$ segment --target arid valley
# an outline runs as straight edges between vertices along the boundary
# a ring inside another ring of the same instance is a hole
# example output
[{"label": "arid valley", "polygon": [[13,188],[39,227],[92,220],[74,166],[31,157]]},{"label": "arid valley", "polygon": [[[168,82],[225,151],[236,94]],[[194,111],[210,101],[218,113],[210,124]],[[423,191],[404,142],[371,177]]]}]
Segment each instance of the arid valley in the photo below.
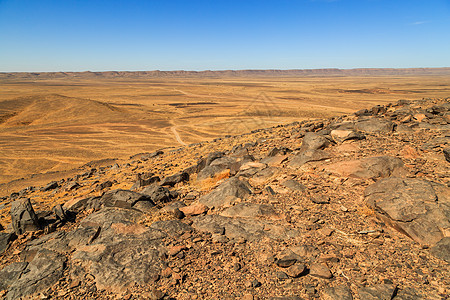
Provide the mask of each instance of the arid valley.
[{"label": "arid valley", "polygon": [[80,73],[0,73],[0,197],[30,185],[38,185],[67,176],[75,169],[89,162],[110,164],[112,159],[125,159],[132,155],[170,147],[176,147],[225,136],[244,133],[256,129],[310,119],[336,116],[402,99],[411,100],[432,97],[448,97],[450,93],[450,70],[446,68],[434,69],[397,71],[387,70],[321,70],[298,74],[280,71],[242,72],[152,72],[143,74],[130,72]]}]

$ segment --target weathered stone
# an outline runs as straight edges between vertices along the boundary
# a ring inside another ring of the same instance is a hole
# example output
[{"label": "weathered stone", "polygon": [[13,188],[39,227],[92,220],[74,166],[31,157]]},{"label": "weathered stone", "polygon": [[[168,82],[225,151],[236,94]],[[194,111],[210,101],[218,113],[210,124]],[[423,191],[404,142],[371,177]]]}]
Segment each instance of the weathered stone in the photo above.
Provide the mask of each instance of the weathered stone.
[{"label": "weathered stone", "polygon": [[208,207],[200,203],[195,203],[188,206],[180,207],[179,210],[183,212],[186,216],[193,216],[202,214],[208,211]]},{"label": "weathered stone", "polygon": [[11,242],[15,240],[17,237],[15,233],[0,232],[0,254],[7,250]]},{"label": "weathered stone", "polygon": [[306,272],[307,270],[305,265],[301,264],[294,264],[286,269],[285,271],[288,276],[289,274],[289,277],[296,278],[300,277],[302,275],[306,274]]},{"label": "weathered stone", "polygon": [[93,202],[93,209],[99,209],[103,207],[111,207],[126,208],[130,208],[139,201],[151,201],[149,196],[138,193],[128,190],[123,190],[120,189],[116,190],[110,191],[106,193],[99,199]]},{"label": "weathered stone", "polygon": [[447,162],[450,162],[450,147],[445,148],[443,150],[444,156]]},{"label": "weathered stone", "polygon": [[222,216],[231,217],[252,218],[256,218],[263,217],[273,219],[280,219],[281,217],[275,210],[271,205],[263,204],[257,204],[253,203],[243,202],[244,203],[239,203],[225,210],[221,214]]},{"label": "weathered stone", "polygon": [[74,198],[68,201],[63,205],[63,209],[72,211],[73,212],[79,212],[86,209],[94,199],[95,198],[101,198],[99,197],[89,197],[87,198],[81,197],[77,198]]},{"label": "weathered stone", "polygon": [[286,187],[292,190],[296,191],[300,191],[302,192],[307,190],[307,187],[295,180],[290,179],[292,180],[287,180],[281,183],[281,185]]},{"label": "weathered stone", "polygon": [[218,215],[207,215],[203,216],[194,217],[192,227],[200,231],[214,233],[224,234],[231,240],[243,239],[249,241],[258,241],[265,237],[276,240],[285,240],[298,235],[298,231],[278,225],[274,225],[262,220],[235,218],[231,218]]},{"label": "weathered stone", "polygon": [[436,245],[432,247],[430,251],[432,255],[445,261],[449,263],[450,263],[450,237],[444,237],[443,239],[439,241]]},{"label": "weathered stone", "polygon": [[358,130],[368,132],[379,132],[388,133],[393,131],[394,127],[394,123],[388,120],[379,118],[371,118],[367,119],[364,119],[360,120],[355,124],[355,128]]},{"label": "weathered stone", "polygon": [[361,300],[390,300],[394,297],[397,290],[397,287],[393,285],[387,284],[379,284],[379,285],[372,287],[364,287],[359,289],[358,292]]},{"label": "weathered stone", "polygon": [[330,134],[334,139],[341,142],[349,140],[361,140],[365,138],[364,134],[361,133],[357,131],[351,130],[332,130]]},{"label": "weathered stone", "polygon": [[345,285],[337,285],[339,286],[331,287],[326,287],[323,292],[322,295],[322,299],[327,300],[353,300],[353,297],[351,291],[349,287]]},{"label": "weathered stone", "polygon": [[321,194],[312,194],[314,195],[310,195],[310,198],[313,203],[320,204],[326,204],[330,203],[329,196]]},{"label": "weathered stone", "polygon": [[180,172],[173,175],[166,177],[161,181],[160,185],[163,186],[173,186],[178,183],[189,181],[189,174],[185,172]]},{"label": "weathered stone", "polygon": [[41,191],[47,191],[57,188],[59,186],[57,182],[55,181],[48,183],[47,185],[41,188]]},{"label": "weathered stone", "polygon": [[68,218],[65,211],[64,211],[63,207],[59,204],[57,205],[55,205],[52,209],[53,212],[56,216],[61,222],[65,222]]},{"label": "weathered stone", "polygon": [[323,150],[306,150],[294,156],[288,165],[295,168],[298,168],[309,162],[320,161],[325,160],[331,158],[331,154]]},{"label": "weathered stone", "polygon": [[28,263],[26,262],[13,262],[5,267],[1,270],[0,271],[0,291],[2,290],[6,290],[15,282],[19,279],[21,275],[28,265]]},{"label": "weathered stone", "polygon": [[[27,296],[46,289],[54,284],[62,277],[66,262],[66,258],[62,255],[50,250],[43,249],[37,252],[32,261],[27,265],[25,270],[22,271],[18,279],[11,283],[8,289],[6,296],[7,299],[17,299],[21,297]],[[24,266],[20,266],[21,269]]]},{"label": "weathered stone", "polygon": [[168,220],[166,221],[158,221],[154,223],[149,227],[156,229],[157,229],[165,233],[170,236],[177,237],[182,235],[185,233],[190,232],[194,229],[191,226],[178,220]]},{"label": "weathered stone", "polygon": [[365,179],[394,176],[398,176],[405,172],[403,168],[404,165],[401,159],[396,157],[386,156],[382,156],[378,157],[373,157],[365,158],[358,160],[344,161],[325,166],[325,170],[347,177],[363,178]]},{"label": "weathered stone", "polygon": [[223,167],[219,165],[212,165],[204,167],[198,174],[197,177],[197,181],[200,181],[205,180],[211,178],[217,177],[218,175],[223,173],[227,171],[228,169]]},{"label": "weathered stone", "polygon": [[329,279],[333,277],[332,273],[326,265],[317,263],[312,263],[309,270],[309,275],[320,278],[325,279]]},{"label": "weathered stone", "polygon": [[169,202],[172,198],[172,196],[169,190],[165,187],[160,186],[156,184],[153,184],[143,189],[140,193],[149,197],[151,201],[158,204],[165,203]]},{"label": "weathered stone", "polygon": [[303,138],[302,143],[302,147],[301,145],[300,151],[303,152],[310,150],[316,150],[323,149],[329,145],[330,141],[326,138],[323,136],[316,133],[308,132],[307,132]]},{"label": "weathered stone", "polygon": [[29,198],[24,198],[12,202],[10,211],[12,224],[14,231],[17,235],[21,235],[27,231],[35,231],[41,229],[36,215],[32,206]]},{"label": "weathered stone", "polygon": [[234,177],[227,180],[218,187],[208,194],[202,196],[198,201],[210,208],[215,207],[217,208],[235,203],[238,198],[243,199],[247,197],[251,192],[246,182],[242,181]]},{"label": "weathered stone", "polygon": [[420,244],[433,245],[440,241],[444,237],[443,232],[447,232],[450,227],[450,221],[448,217],[450,214],[450,205],[449,188],[441,185],[418,179],[404,178],[388,178],[379,181],[367,188],[365,192],[366,202],[368,205],[376,210],[377,214],[383,221],[412,238]]}]

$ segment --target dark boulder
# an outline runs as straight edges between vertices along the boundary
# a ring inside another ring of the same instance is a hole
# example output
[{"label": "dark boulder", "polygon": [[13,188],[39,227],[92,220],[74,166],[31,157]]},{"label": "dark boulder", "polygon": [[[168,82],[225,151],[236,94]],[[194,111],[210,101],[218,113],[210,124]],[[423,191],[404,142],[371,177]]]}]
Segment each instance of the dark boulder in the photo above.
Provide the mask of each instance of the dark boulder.
[{"label": "dark boulder", "polygon": [[373,208],[377,214],[384,222],[410,237],[418,243],[426,245],[433,245],[440,241],[443,237],[443,233],[450,227],[450,221],[448,217],[450,214],[450,189],[442,185],[419,179],[390,177],[392,178],[383,179],[369,186],[365,191],[365,198],[367,205]]},{"label": "dark boulder", "polygon": [[32,206],[29,198],[24,198],[12,202],[10,211],[12,224],[14,231],[18,236],[28,231],[35,231],[40,229],[40,225],[38,221],[38,218]]},{"label": "dark boulder", "polygon": [[161,181],[160,185],[163,186],[173,186],[178,183],[189,181],[189,174],[186,172],[180,172],[173,175],[166,177]]}]

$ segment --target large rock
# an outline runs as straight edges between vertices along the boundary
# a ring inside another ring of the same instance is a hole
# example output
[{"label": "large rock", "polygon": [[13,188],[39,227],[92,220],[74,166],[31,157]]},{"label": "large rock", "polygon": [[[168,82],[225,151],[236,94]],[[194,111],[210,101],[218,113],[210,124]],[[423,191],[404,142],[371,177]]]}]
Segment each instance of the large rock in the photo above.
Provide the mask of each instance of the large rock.
[{"label": "large rock", "polygon": [[373,178],[382,178],[392,176],[400,176],[404,171],[403,167],[404,165],[401,159],[396,157],[386,156],[382,156],[378,157],[373,157],[365,158],[358,160],[345,161],[339,162],[326,166],[325,169],[333,173],[336,173],[342,176],[368,179]]},{"label": "large rock", "polygon": [[331,143],[328,139],[321,135],[316,133],[308,132],[307,132],[303,138],[302,143],[302,145],[300,151],[304,151],[313,150],[323,149],[328,146]]},{"label": "large rock", "polygon": [[439,258],[449,263],[450,263],[450,237],[445,237],[440,241],[433,247],[431,249],[431,254],[438,258]]},{"label": "large rock", "polygon": [[224,234],[229,240],[237,240],[242,238],[248,241],[257,241],[267,237],[268,238],[281,241],[292,238],[298,235],[298,231],[280,225],[276,225],[264,220],[256,220],[251,218],[247,219],[243,218],[233,218],[217,215],[207,215],[201,216],[194,217],[192,227],[200,231],[208,232],[212,234]]},{"label": "large rock", "polygon": [[223,216],[230,217],[253,218],[260,218],[262,217],[272,219],[279,219],[282,217],[275,210],[272,205],[265,204],[261,204],[242,202],[244,203],[239,203],[225,210],[220,214]]},{"label": "large rock", "polygon": [[66,264],[66,257],[53,251],[44,249],[37,252],[32,261],[24,268],[25,265],[15,264],[13,267],[14,271],[10,269],[6,269],[6,274],[10,273],[15,275],[17,279],[10,283],[6,297],[8,299],[16,299],[33,294],[48,288],[57,282],[63,275],[63,271]]},{"label": "large rock", "polygon": [[353,300],[353,295],[352,297],[351,291],[349,287],[345,285],[338,285],[340,286],[330,287],[326,287],[323,292],[322,297],[322,299],[327,300]]},{"label": "large rock", "polygon": [[449,219],[450,213],[450,196],[449,188],[438,184],[423,180],[417,179],[390,177],[392,178],[383,179],[368,187],[365,192],[365,198],[366,202],[370,207],[374,208],[380,218],[389,225],[407,235],[420,244],[433,245],[440,241],[443,237],[450,235],[450,223]]},{"label": "large rock", "polygon": [[106,193],[99,199],[93,205],[95,209],[99,209],[103,207],[113,207],[126,208],[130,208],[134,205],[139,201],[151,201],[149,196],[128,190],[124,190],[118,189],[119,190],[114,190]]},{"label": "large rock", "polygon": [[323,150],[306,150],[308,151],[301,152],[293,157],[291,161],[290,161],[288,165],[295,168],[298,168],[309,162],[326,160],[327,159],[331,158],[331,155],[327,152]]},{"label": "large rock", "polygon": [[393,285],[387,284],[381,284],[371,287],[364,287],[359,289],[358,292],[361,300],[389,300],[393,299],[396,293],[397,289],[397,287]]},{"label": "large rock", "polygon": [[12,233],[0,232],[0,254],[7,250],[11,242],[15,240],[17,237],[15,233]]},{"label": "large rock", "polygon": [[[102,227],[96,239],[86,245],[78,246],[72,256],[72,275],[81,279],[87,273],[94,275],[97,288],[118,292],[122,291],[136,284],[142,285],[149,284],[158,277],[164,266],[163,257],[167,250],[164,248],[163,238],[167,237],[167,232],[154,227],[146,227],[137,223],[144,214],[127,209],[107,208],[87,217],[80,223],[84,226],[92,226],[98,224]],[[190,226],[174,220],[169,221],[162,221],[161,228],[168,230],[175,230],[184,233]]]},{"label": "large rock", "polygon": [[10,211],[12,224],[14,231],[18,236],[28,231],[35,231],[40,229],[40,224],[39,226],[38,218],[35,213],[29,198],[24,198],[12,202]]},{"label": "large rock", "polygon": [[157,184],[153,184],[141,190],[141,194],[142,194],[149,197],[151,201],[152,201],[157,204],[161,204],[166,203],[170,201],[172,197],[172,195],[170,192],[170,190]]},{"label": "large rock", "polygon": [[218,208],[227,205],[231,205],[236,202],[237,198],[243,199],[250,195],[251,191],[249,188],[247,183],[238,179],[234,177],[227,180],[218,187],[211,192],[203,196],[198,201],[210,208],[214,207]]},{"label": "large rock", "polygon": [[369,118],[367,119],[363,119],[356,122],[355,127],[358,130],[368,132],[373,132],[388,133],[393,131],[394,127],[394,123],[388,120],[379,118]]},{"label": "large rock", "polygon": [[160,184],[162,186],[173,186],[178,183],[189,181],[189,174],[186,172],[180,172],[173,175],[167,177],[162,180]]}]

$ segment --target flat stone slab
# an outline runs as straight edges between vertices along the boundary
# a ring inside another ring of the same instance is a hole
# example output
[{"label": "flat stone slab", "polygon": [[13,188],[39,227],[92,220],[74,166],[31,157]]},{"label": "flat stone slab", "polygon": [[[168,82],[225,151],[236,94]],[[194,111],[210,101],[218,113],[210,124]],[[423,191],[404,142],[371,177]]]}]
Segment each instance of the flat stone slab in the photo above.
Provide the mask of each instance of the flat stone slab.
[{"label": "flat stone slab", "polygon": [[450,216],[450,189],[442,185],[419,179],[403,178],[390,177],[392,178],[383,179],[368,187],[365,191],[365,200],[368,206],[374,208],[378,215],[384,222],[410,237],[418,243],[428,245],[434,245],[446,236],[450,235],[450,221],[448,216]]},{"label": "flat stone slab", "polygon": [[347,177],[361,178],[365,179],[376,178],[383,178],[391,176],[400,176],[404,171],[403,167],[404,165],[400,158],[389,156],[380,156],[378,157],[371,157],[358,160],[343,161],[324,166],[327,171]]}]

